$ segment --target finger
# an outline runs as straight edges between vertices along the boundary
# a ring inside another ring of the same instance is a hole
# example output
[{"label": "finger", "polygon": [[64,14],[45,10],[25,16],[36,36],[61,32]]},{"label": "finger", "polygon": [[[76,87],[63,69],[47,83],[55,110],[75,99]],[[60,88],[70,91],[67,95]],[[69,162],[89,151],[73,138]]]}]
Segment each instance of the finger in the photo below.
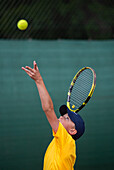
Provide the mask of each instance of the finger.
[{"label": "finger", "polygon": [[38,70],[38,68],[36,62],[36,61],[33,62],[34,66],[34,69],[37,70]]},{"label": "finger", "polygon": [[22,67],[20,67],[24,70],[26,68]]},{"label": "finger", "polygon": [[35,72],[34,71],[31,67],[27,66],[26,65],[26,69],[30,70],[31,72]]},{"label": "finger", "polygon": [[32,74],[31,71],[30,71],[27,69],[23,67],[22,68],[31,78]]}]

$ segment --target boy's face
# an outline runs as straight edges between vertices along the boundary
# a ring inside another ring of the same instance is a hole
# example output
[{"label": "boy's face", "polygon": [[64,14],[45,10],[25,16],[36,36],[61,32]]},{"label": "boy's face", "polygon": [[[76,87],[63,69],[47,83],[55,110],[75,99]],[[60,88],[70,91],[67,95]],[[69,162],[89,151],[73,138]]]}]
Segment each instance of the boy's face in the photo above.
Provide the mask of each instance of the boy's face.
[{"label": "boy's face", "polygon": [[[64,127],[67,131],[69,134],[73,135],[75,135],[71,133],[73,132],[74,133],[76,134],[77,132],[75,128],[75,125],[71,120],[67,113],[62,116],[60,116],[59,120]],[[74,131],[75,131],[76,132],[74,132]]]}]

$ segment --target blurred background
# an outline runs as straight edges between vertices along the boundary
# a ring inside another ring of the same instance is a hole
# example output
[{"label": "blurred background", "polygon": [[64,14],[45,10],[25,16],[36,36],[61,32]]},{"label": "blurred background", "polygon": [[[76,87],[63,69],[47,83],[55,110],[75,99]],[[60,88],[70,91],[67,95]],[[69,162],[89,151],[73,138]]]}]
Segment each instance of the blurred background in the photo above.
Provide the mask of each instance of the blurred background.
[{"label": "blurred background", "polygon": [[[60,0],[56,1],[52,0],[17,0],[0,1],[0,170],[41,170],[43,166],[43,160],[46,149],[52,139],[52,131],[43,111],[42,111],[40,99],[34,81],[29,78],[20,67],[28,65],[32,67],[34,59],[38,64],[40,71],[54,104],[55,112],[59,118],[59,106],[66,103],[68,89],[71,81],[76,72],[83,67],[88,66],[92,67],[96,72],[97,77],[96,84],[96,88],[92,98],[89,102],[86,107],[82,109],[79,113],[85,121],[86,129],[84,136],[77,141],[77,159],[74,170],[112,170],[114,166],[114,122],[114,113],[113,109],[114,97],[114,40],[114,2],[111,0]],[[29,25],[26,31],[20,31],[17,27],[17,23],[20,19],[26,19]]]},{"label": "blurred background", "polygon": [[[1,1],[0,12],[0,38],[9,39],[110,39],[114,38],[114,4],[112,0],[85,0],[87,1],[81,0],[56,0],[58,1],[52,0],[23,0],[23,2],[20,0],[7,0]],[[19,31],[16,26],[17,21],[23,18],[26,19],[29,24],[28,30],[24,32]]]}]

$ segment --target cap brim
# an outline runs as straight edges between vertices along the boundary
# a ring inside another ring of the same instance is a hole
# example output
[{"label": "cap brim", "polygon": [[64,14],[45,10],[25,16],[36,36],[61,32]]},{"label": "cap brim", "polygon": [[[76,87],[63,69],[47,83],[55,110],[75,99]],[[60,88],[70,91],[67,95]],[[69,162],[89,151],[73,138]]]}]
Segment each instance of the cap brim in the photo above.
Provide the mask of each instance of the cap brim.
[{"label": "cap brim", "polygon": [[59,111],[61,115],[62,116],[67,113],[68,113],[67,108],[67,106],[66,105],[62,105],[61,107],[60,105]]}]

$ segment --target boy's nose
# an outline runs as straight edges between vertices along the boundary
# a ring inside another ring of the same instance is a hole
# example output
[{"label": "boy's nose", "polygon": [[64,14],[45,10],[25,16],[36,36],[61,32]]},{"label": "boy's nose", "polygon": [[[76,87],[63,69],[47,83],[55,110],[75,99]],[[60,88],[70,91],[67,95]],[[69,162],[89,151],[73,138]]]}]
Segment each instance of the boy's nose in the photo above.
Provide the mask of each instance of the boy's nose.
[{"label": "boy's nose", "polygon": [[60,116],[59,119],[60,120],[64,117]]}]

